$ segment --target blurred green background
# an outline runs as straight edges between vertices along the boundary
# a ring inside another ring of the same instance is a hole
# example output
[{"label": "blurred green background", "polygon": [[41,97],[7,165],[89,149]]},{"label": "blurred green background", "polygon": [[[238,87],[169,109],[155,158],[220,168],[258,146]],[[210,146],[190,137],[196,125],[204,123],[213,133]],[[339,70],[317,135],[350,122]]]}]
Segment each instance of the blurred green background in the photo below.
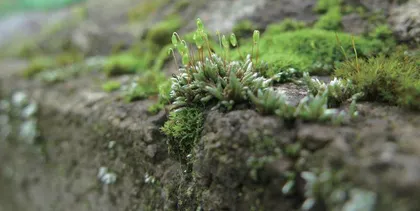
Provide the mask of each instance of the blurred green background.
[{"label": "blurred green background", "polygon": [[46,10],[55,9],[67,6],[71,4],[81,2],[86,0],[0,0],[0,16],[4,16],[15,12],[29,11],[33,11]]}]

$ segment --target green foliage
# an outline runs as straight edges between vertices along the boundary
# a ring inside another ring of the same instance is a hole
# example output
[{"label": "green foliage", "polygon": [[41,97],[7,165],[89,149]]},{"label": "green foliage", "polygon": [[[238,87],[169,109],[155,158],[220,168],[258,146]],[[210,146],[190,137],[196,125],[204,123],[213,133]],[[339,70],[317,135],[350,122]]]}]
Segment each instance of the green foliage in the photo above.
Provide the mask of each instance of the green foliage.
[{"label": "green foliage", "polygon": [[377,57],[373,57],[368,59],[350,60],[341,64],[335,71],[335,76],[351,80],[355,86],[356,92],[364,92],[364,99],[382,101],[409,107],[416,109],[420,109],[420,67],[416,62],[416,58],[404,55],[404,53],[400,52],[387,57],[383,55]]},{"label": "green foliage", "polygon": [[316,12],[320,13],[324,13],[330,10],[331,8],[336,7],[340,7],[342,0],[318,0],[318,2],[314,9]]},{"label": "green foliage", "polygon": [[171,86],[172,84],[170,80],[166,80],[166,81],[160,83],[158,87],[158,91],[159,93],[158,98],[158,102],[148,108],[148,111],[152,113],[156,113],[163,109],[165,106],[170,104],[170,98]]},{"label": "green foliage", "polygon": [[148,31],[146,36],[146,40],[160,47],[164,46],[170,43],[170,39],[169,39],[173,32],[179,29],[181,25],[181,19],[178,15],[174,15],[168,17],[164,20],[155,25]]},{"label": "green foliage", "polygon": [[336,107],[340,105],[345,101],[353,97],[356,93],[355,87],[349,79],[346,80],[334,78],[332,81],[327,84],[317,79],[312,79],[307,72],[305,73],[303,78],[309,90],[313,95],[317,95],[319,93],[325,93],[328,89],[328,95],[329,107]]},{"label": "green foliage", "polygon": [[335,7],[329,9],[328,12],[321,16],[317,22],[315,23],[314,28],[337,31],[341,29],[341,21],[342,17],[341,13],[341,9],[339,6],[335,6]]},{"label": "green foliage", "polygon": [[218,102],[219,106],[223,106],[230,110],[236,104],[247,102],[248,98],[248,93],[256,93],[258,89],[267,88],[271,81],[260,76],[253,67],[252,62],[249,56],[244,62],[236,61],[227,64],[217,55],[213,54],[211,58],[206,58],[204,62],[199,61],[194,66],[190,65],[180,69],[180,74],[176,76],[172,79],[172,87],[171,96],[174,108],[187,106],[202,105],[214,101]]},{"label": "green foliage", "polygon": [[130,74],[135,73],[137,69],[141,64],[142,61],[134,55],[133,54],[125,53],[121,53],[123,54],[118,54],[110,56],[107,60],[104,65],[104,71],[108,76],[112,76],[124,74]]},{"label": "green foliage", "polygon": [[310,95],[303,98],[300,102],[295,111],[294,116],[301,119],[308,121],[319,121],[323,122],[328,121],[332,121],[335,123],[341,123],[345,117],[344,111],[339,112],[337,109],[332,109],[328,108],[328,96],[330,95],[328,90],[319,93],[316,96]]},{"label": "green foliage", "polygon": [[[189,52],[188,44],[177,35],[175,32],[172,37],[172,42],[174,46],[178,51],[183,59],[183,67],[179,68],[180,73],[172,78],[172,85],[170,93],[170,98],[172,109],[176,109],[188,107],[198,107],[216,103],[217,107],[222,106],[228,110],[233,109],[233,106],[239,104],[247,104],[256,108],[260,112],[264,114],[271,114],[275,113],[286,119],[294,119],[298,118],[309,121],[325,121],[329,120],[338,123],[342,122],[346,114],[337,110],[328,108],[343,101],[353,97],[354,93],[346,89],[352,89],[351,83],[344,83],[343,81],[336,79],[328,86],[318,81],[312,81],[307,74],[305,76],[308,84],[312,86],[311,90],[314,94],[304,98],[297,107],[290,105],[282,94],[274,90],[271,84],[273,80],[285,80],[284,77],[291,77],[297,71],[290,68],[286,75],[276,74],[270,79],[263,77],[260,73],[265,73],[268,65],[264,63],[259,63],[259,65],[254,65],[252,56],[248,55],[245,60],[233,61],[229,61],[228,56],[229,53],[228,42],[225,36],[221,36],[221,43],[224,48],[224,58],[218,56],[217,54],[209,52],[210,57],[205,57],[203,48],[207,40],[207,35],[204,31],[201,21],[197,20],[197,30],[194,36],[194,40],[199,52],[198,58],[193,57]],[[255,31],[252,40],[252,49],[258,51],[259,43],[266,40],[260,38],[258,31]],[[254,53],[255,60],[258,61],[258,53]],[[235,38],[232,38],[230,44],[235,44]],[[352,42],[349,36],[347,41]],[[355,112],[354,105],[352,112]],[[329,101],[332,102],[330,106]]]},{"label": "green foliage", "polygon": [[181,110],[170,112],[168,120],[161,129],[168,138],[168,144],[170,153],[178,157],[181,161],[185,161],[188,154],[190,154],[193,147],[199,138],[203,127],[204,119],[203,114],[201,110],[196,108],[186,108]]},{"label": "green foliage", "polygon": [[136,6],[129,10],[127,14],[130,21],[133,22],[143,21],[151,14],[157,11],[160,7],[168,2],[168,0],[155,0],[151,1],[144,1],[140,3]]},{"label": "green foliage", "polygon": [[43,56],[32,58],[29,65],[23,72],[23,76],[27,78],[33,77],[35,75],[45,70],[51,69],[55,67],[55,61],[53,58]]},{"label": "green foliage", "polygon": [[95,70],[103,69],[104,63],[107,60],[101,57],[92,57],[83,61],[74,63],[72,64],[67,66],[54,69],[53,70],[43,71],[35,76],[37,78],[46,83],[56,83],[65,81],[78,75],[87,72]]},{"label": "green foliage", "polygon": [[163,83],[164,83],[168,80],[164,74],[161,72],[147,71],[142,74],[141,74],[134,79],[131,84],[128,88],[123,94],[126,101],[129,102],[146,98],[150,96],[156,96],[159,92],[159,86]]},{"label": "green foliage", "polygon": [[[250,99],[253,103],[258,111],[264,114],[272,114],[274,113],[283,118],[291,120],[296,119],[301,119],[307,121],[325,122],[330,121],[339,124],[345,120],[355,116],[356,112],[354,104],[350,112],[350,116],[343,111],[340,112],[336,109],[329,108],[329,96],[334,96],[334,91],[327,89],[321,90],[315,95],[311,94],[302,99],[296,107],[288,103],[283,95],[272,88],[266,88],[268,89],[259,90],[257,96],[250,94]],[[355,102],[356,98],[353,98],[353,105]]]},{"label": "green foliage", "polygon": [[58,68],[67,66],[77,62],[81,61],[83,57],[78,54],[67,53],[63,53],[56,56],[45,56],[45,55],[33,57],[30,60],[29,66],[23,71],[23,76],[27,78],[30,78],[41,72],[46,70],[50,70]]},{"label": "green foliage", "polygon": [[138,59],[138,64],[137,68],[139,71],[143,71],[151,69],[154,71],[160,71],[164,64],[169,58],[168,51],[170,47],[170,39],[167,38],[171,36],[173,31],[177,30],[180,26],[181,20],[179,16],[174,15],[168,17],[151,28],[149,30],[146,35],[145,39],[135,44],[132,49],[129,50],[129,54],[131,54]]},{"label": "green foliage", "polygon": [[249,92],[250,99],[255,106],[257,110],[263,114],[271,114],[275,113],[276,110],[281,110],[290,114],[292,113],[291,108],[287,104],[285,97],[280,93],[276,91],[272,88],[271,87],[264,90],[261,90],[261,89],[257,91],[257,95],[256,97],[253,93]]},{"label": "green foliage", "polygon": [[[259,60],[268,63],[268,71],[262,73],[266,76],[271,77],[290,68],[293,68],[301,72],[306,71],[315,72],[327,72],[331,71],[336,63],[344,60],[345,58],[337,42],[336,35],[337,35],[344,50],[349,57],[353,57],[352,37],[349,34],[318,29],[302,29],[302,30],[280,33],[264,33],[260,39],[259,48]],[[374,55],[382,51],[384,43],[378,40],[371,40],[360,37],[355,37],[356,47],[360,57],[366,57]],[[252,52],[252,44],[247,43],[240,46],[241,52]],[[237,59],[241,57],[237,54],[234,54],[233,58]]]},{"label": "green foliage", "polygon": [[[172,34],[172,43],[181,55],[183,67],[179,69],[180,74],[172,78],[172,89],[170,94],[173,108],[178,108],[188,106],[204,105],[212,101],[218,102],[218,106],[223,106],[230,110],[236,104],[247,101],[249,92],[254,93],[260,88],[267,87],[271,81],[260,76],[254,67],[250,56],[247,57],[245,61],[238,61],[228,62],[229,44],[225,36],[222,36],[221,42],[224,48],[224,59],[211,52],[209,45],[208,36],[200,19],[197,19],[197,29],[193,36],[198,52],[198,58],[194,58],[189,52],[189,48],[185,40],[181,40],[177,33]],[[259,39],[259,34],[256,30],[253,37],[255,44]],[[204,46],[207,46],[208,53],[209,57],[204,57]]]},{"label": "green foliage", "polygon": [[244,20],[239,22],[233,27],[232,32],[238,36],[238,37],[242,37],[242,38],[251,36],[253,31],[253,25],[251,21],[247,20]]},{"label": "green foliage", "polygon": [[369,37],[370,37],[374,39],[386,40],[393,39],[393,33],[389,26],[390,25],[384,24],[380,24],[382,25],[378,25],[374,30],[369,33]]},{"label": "green foliage", "polygon": [[112,80],[107,82],[102,85],[102,89],[107,92],[112,92],[117,90],[120,89],[121,85],[122,84],[118,81],[112,81]]},{"label": "green foliage", "polygon": [[294,31],[306,28],[307,26],[305,22],[287,18],[285,19],[279,23],[271,24],[268,26],[265,32],[265,33],[270,34],[279,34],[284,32],[293,31]]}]

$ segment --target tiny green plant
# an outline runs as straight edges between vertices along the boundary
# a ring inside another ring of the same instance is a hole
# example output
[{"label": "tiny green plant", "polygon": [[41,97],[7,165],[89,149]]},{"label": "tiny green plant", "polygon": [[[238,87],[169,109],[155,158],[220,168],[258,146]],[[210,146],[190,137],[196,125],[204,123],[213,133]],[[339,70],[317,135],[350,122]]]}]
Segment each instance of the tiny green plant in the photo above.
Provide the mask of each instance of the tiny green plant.
[{"label": "tiny green plant", "polygon": [[[272,84],[274,80],[279,80],[283,77],[290,77],[277,74],[270,78],[266,78],[260,73],[266,71],[267,65],[261,62],[257,65],[253,65],[258,61],[260,36],[258,31],[254,31],[252,50],[244,60],[229,60],[230,45],[236,48],[237,42],[235,34],[230,35],[229,42],[226,36],[218,34],[223,56],[221,57],[209,50],[208,56],[204,56],[208,36],[204,31],[204,27],[200,19],[197,19],[197,30],[194,35],[194,41],[198,50],[198,59],[193,55],[186,42],[175,32],[172,36],[172,44],[182,57],[182,65],[179,69],[179,74],[173,76],[169,96],[170,108],[177,111],[183,109],[213,105],[217,108],[233,109],[237,105],[241,104],[256,108],[261,114],[276,114],[285,119],[302,119],[308,121],[331,121],[335,123],[342,123],[347,113],[332,108],[353,97],[354,93],[352,83],[348,80],[335,79],[328,85],[318,80],[311,79],[307,73],[304,78],[310,90],[311,94],[303,99],[297,107],[289,104],[283,94],[275,90]],[[291,68],[288,74],[293,75],[297,71]],[[355,97],[351,112],[355,113]]]},{"label": "tiny green plant", "polygon": [[112,92],[117,90],[120,89],[121,85],[122,84],[118,81],[117,81],[112,80],[107,82],[102,85],[102,89],[107,92]]},{"label": "tiny green plant", "polygon": [[182,110],[177,111],[173,111],[169,114],[169,118],[168,120],[161,129],[168,137],[169,152],[173,155],[178,156],[179,160],[185,161],[187,156],[191,151],[192,148],[197,141],[200,135],[203,125],[204,119],[203,114],[201,110],[197,108],[187,108]]},{"label": "tiny green plant", "polygon": [[347,80],[351,80],[353,84],[355,92],[364,92],[363,100],[386,102],[416,109],[420,109],[420,67],[416,62],[416,58],[404,54],[404,52],[397,52],[388,57],[384,55],[367,59],[349,60],[341,64],[335,71],[335,76],[340,77]]},{"label": "tiny green plant", "polygon": [[[267,87],[272,81],[259,75],[258,71],[255,69],[250,55],[243,61],[229,61],[229,43],[236,46],[237,42],[235,35],[231,35],[229,40],[223,35],[221,41],[224,53],[224,58],[219,57],[217,54],[211,52],[208,45],[208,36],[204,31],[204,27],[200,19],[197,19],[197,30],[194,35],[194,40],[199,53],[197,60],[191,53],[184,39],[182,41],[176,32],[172,37],[172,42],[174,46],[178,51],[183,59],[183,67],[179,69],[180,73],[172,78],[172,88],[171,93],[172,105],[174,109],[189,106],[200,105],[204,105],[213,101],[217,101],[217,107],[223,106],[229,110],[232,109],[235,104],[247,102],[249,96],[248,93],[256,93],[258,89]],[[208,57],[204,57],[204,51],[203,47],[207,42]],[[256,38],[254,43],[258,43],[258,34]]]}]

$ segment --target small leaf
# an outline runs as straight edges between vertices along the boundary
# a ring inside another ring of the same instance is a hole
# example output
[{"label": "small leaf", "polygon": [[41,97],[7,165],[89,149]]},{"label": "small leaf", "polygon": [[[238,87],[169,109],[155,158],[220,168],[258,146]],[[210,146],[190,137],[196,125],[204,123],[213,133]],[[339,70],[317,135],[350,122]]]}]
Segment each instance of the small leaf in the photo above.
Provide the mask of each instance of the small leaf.
[{"label": "small leaf", "polygon": [[176,32],[174,32],[172,36],[172,43],[176,49],[177,45],[178,47],[178,37]]},{"label": "small leaf", "polygon": [[233,47],[236,47],[237,45],[237,41],[236,37],[234,33],[233,32],[230,36],[230,41]]},{"label": "small leaf", "polygon": [[200,18],[197,18],[196,22],[197,26],[197,30],[202,31],[204,31],[204,26]]},{"label": "small leaf", "polygon": [[222,44],[225,49],[228,49],[229,48],[229,44],[224,34],[222,37]]},{"label": "small leaf", "polygon": [[259,41],[260,37],[260,32],[258,30],[254,30],[253,37],[253,41],[256,45]]}]

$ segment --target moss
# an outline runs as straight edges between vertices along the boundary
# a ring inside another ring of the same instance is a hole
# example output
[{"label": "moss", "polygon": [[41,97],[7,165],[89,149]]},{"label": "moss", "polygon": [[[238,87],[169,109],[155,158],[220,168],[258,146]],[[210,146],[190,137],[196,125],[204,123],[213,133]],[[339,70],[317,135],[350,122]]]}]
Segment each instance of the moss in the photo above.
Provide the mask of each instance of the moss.
[{"label": "moss", "polygon": [[381,24],[377,26],[369,33],[369,37],[374,38],[372,39],[389,40],[393,40],[393,33],[389,26],[390,25],[385,24]]},{"label": "moss", "polygon": [[112,92],[117,90],[121,87],[121,83],[118,81],[109,81],[107,82],[102,85],[102,89],[107,92]]},{"label": "moss", "polygon": [[274,24],[270,24],[267,28],[265,32],[265,33],[270,34],[277,34],[290,31],[294,31],[306,28],[307,27],[305,22],[292,19],[284,19],[282,22]]},{"label": "moss", "polygon": [[400,52],[387,57],[382,55],[377,57],[373,57],[368,59],[350,60],[340,65],[335,71],[336,76],[351,80],[355,86],[358,92],[363,92],[365,100],[379,101],[391,103],[416,109],[420,109],[420,67],[416,62],[416,58],[407,56]]},{"label": "moss", "polygon": [[189,0],[179,0],[181,1],[177,1],[175,4],[175,6],[174,6],[176,11],[181,11],[187,8],[191,3]]},{"label": "moss", "polygon": [[66,66],[82,60],[83,58],[84,57],[78,54],[68,53],[63,53],[56,56],[45,56],[47,55],[33,57],[30,61],[30,63],[28,67],[23,71],[23,76],[27,78],[30,78],[41,72],[45,70],[54,69]]},{"label": "moss", "polygon": [[200,136],[203,126],[204,119],[203,114],[201,110],[196,108],[186,108],[178,111],[174,111],[169,114],[169,118],[162,128],[163,133],[168,137],[168,143],[169,151],[179,159],[184,162],[186,158],[191,151]]},{"label": "moss", "polygon": [[170,56],[168,53],[170,47],[170,38],[172,34],[175,30],[179,29],[181,25],[181,18],[176,15],[172,15],[163,20],[153,27],[149,29],[144,39],[134,45],[128,52],[138,58],[139,64],[137,67],[140,71],[144,71],[150,69],[156,70],[156,71],[161,69]]},{"label": "moss", "polygon": [[253,23],[251,21],[247,20],[242,20],[235,25],[232,30],[234,34],[238,36],[239,37],[248,37],[253,34],[252,33],[254,28],[253,27]]},{"label": "moss", "polygon": [[87,72],[94,70],[103,69],[103,66],[105,62],[105,59],[101,57],[92,57],[83,61],[77,62],[67,66],[53,69],[53,70],[44,71],[35,76],[37,78],[46,83],[56,83],[68,80],[69,79],[81,74]]},{"label": "moss", "polygon": [[174,15],[166,18],[164,21],[160,22],[148,31],[146,38],[149,41],[160,46],[163,46],[170,43],[170,38],[173,32],[179,29],[181,25],[181,19],[178,15]]},{"label": "moss", "polygon": [[337,31],[341,29],[341,21],[342,17],[341,13],[341,9],[339,6],[335,6],[335,7],[329,9],[328,12],[321,16],[317,22],[315,23],[314,28]]},{"label": "moss", "polygon": [[128,53],[121,53],[123,54],[118,54],[110,56],[107,60],[104,65],[104,72],[109,76],[111,76],[125,74],[135,73],[138,67],[142,65],[142,60],[135,56],[135,55]]},{"label": "moss", "polygon": [[158,87],[158,93],[159,91],[158,98],[158,102],[148,108],[148,111],[153,114],[158,112],[164,108],[166,104],[167,105],[170,104],[170,97],[171,87],[172,83],[171,80],[167,80],[165,81],[160,83]]},{"label": "moss", "polygon": [[45,70],[53,68],[55,65],[55,61],[53,58],[42,56],[34,58],[30,61],[30,62],[29,66],[23,71],[23,76],[27,78],[29,78]]},{"label": "moss", "polygon": [[124,94],[124,97],[127,102],[131,102],[132,101],[146,98],[152,96],[156,96],[159,92],[159,86],[163,83],[164,83],[168,80],[164,74],[161,72],[147,71],[137,77],[128,89]]},{"label": "moss", "polygon": [[129,10],[127,14],[130,21],[133,22],[142,21],[146,19],[150,14],[157,12],[158,9],[163,5],[167,3],[168,3],[169,0],[155,0],[153,1],[146,1],[142,2],[136,6]]},{"label": "moss", "polygon": [[319,13],[323,13],[327,12],[330,8],[337,7],[341,6],[342,0],[318,0],[318,2],[314,8],[314,12],[315,11]]},{"label": "moss", "polygon": [[[352,42],[352,38],[350,34],[342,33],[337,33],[330,31],[319,29],[304,29],[300,30],[288,32],[279,34],[275,33],[264,33],[261,38],[259,46],[259,52],[258,56],[260,61],[264,61],[268,63],[270,67],[268,72],[264,73],[268,77],[291,68],[294,68],[300,71],[323,72],[332,70],[333,66],[338,62],[343,61],[345,57],[338,46],[336,35],[337,35],[345,52],[351,57],[353,51]],[[383,46],[383,42],[376,40],[371,40],[360,37],[355,37],[356,47],[360,57],[365,57],[377,54],[382,51]],[[246,53],[251,53],[252,43],[247,45],[242,45],[241,52]],[[236,53],[236,58],[240,58]]]}]

